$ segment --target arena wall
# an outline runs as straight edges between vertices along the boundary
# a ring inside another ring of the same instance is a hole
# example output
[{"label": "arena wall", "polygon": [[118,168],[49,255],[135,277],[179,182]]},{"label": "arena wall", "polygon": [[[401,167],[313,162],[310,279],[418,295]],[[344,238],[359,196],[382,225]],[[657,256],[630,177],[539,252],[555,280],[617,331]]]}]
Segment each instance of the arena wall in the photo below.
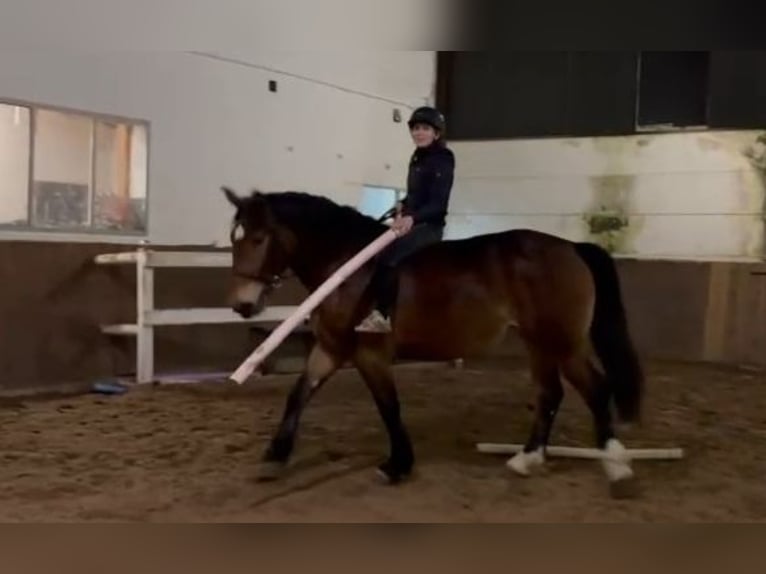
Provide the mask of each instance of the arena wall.
[{"label": "arena wall", "polygon": [[[132,269],[100,268],[90,263],[94,254],[132,248],[144,241],[158,247],[210,249],[228,246],[231,208],[218,189],[223,183],[245,192],[254,187],[269,190],[293,189],[326,195],[337,201],[378,211],[393,200],[389,188],[402,188],[411,145],[405,123],[410,110],[432,98],[435,60],[434,52],[366,51],[268,51],[237,49],[227,52],[3,51],[0,55],[0,101],[13,116],[16,103],[148,122],[148,228],[145,233],[72,233],[0,225],[0,277],[1,301],[0,388],[11,389],[54,385],[131,372],[134,341],[101,335],[99,323],[134,322],[134,281]],[[231,368],[254,344],[250,329],[231,325],[161,329],[157,336],[158,369]],[[164,270],[157,274],[157,306],[219,306],[225,303],[226,270],[180,270]],[[10,167],[25,159],[27,140],[0,140]],[[3,199],[3,222],[26,215],[27,206],[15,205],[9,192]],[[0,174],[14,182],[25,175],[24,169],[9,169]],[[279,296],[300,301],[300,288],[292,286]],[[66,136],[52,139],[66,147]]]},{"label": "arena wall", "polygon": [[[0,335],[1,390],[18,390],[91,382],[104,376],[131,375],[134,368],[135,342],[131,338],[102,336],[98,324],[132,322],[135,316],[135,277],[130,268],[96,266],[91,262],[94,254],[132,247],[109,244],[74,242],[19,242],[0,242],[0,315],[4,319]],[[625,258],[618,260],[632,332],[641,353],[646,358],[765,366],[766,326],[762,318],[766,313],[766,264],[744,263],[642,260]],[[156,333],[157,372],[232,371],[267,333],[239,325],[162,327]],[[169,269],[156,272],[156,307],[221,306],[228,280],[225,269]],[[307,294],[301,286],[290,280],[274,295],[273,304],[298,304]],[[306,350],[306,340],[297,335],[286,342],[275,354],[276,359],[302,358]],[[500,354],[519,355],[522,351],[514,335],[510,335]]]},{"label": "arena wall", "polygon": [[615,137],[551,138],[505,141],[457,142],[453,144],[459,163],[450,235],[456,237],[514,227],[530,227],[572,239],[596,241],[610,248],[616,255],[681,260],[723,260],[762,261],[766,255],[765,214],[766,204],[766,138],[759,139],[765,132],[747,130],[682,132]]},{"label": "arena wall", "polygon": [[[392,120],[397,109],[404,120],[410,108],[430,100],[433,94],[433,52],[340,54],[317,53],[205,54],[3,52],[0,56],[0,99],[139,119],[149,122],[148,232],[144,235],[80,234],[0,229],[0,368],[0,390],[19,390],[89,381],[105,376],[132,372],[134,342],[101,335],[98,324],[134,321],[135,283],[131,270],[93,266],[94,254],[132,248],[143,239],[160,248],[218,249],[227,246],[230,211],[217,189],[223,183],[239,188],[298,189],[325,194],[342,203],[362,204],[364,186],[402,187],[410,143],[403,123]],[[447,236],[454,238],[511,227],[532,227],[571,238],[599,241],[617,253],[635,342],[645,357],[766,365],[766,276],[764,272],[764,179],[758,163],[762,151],[755,132],[719,132],[602,138],[453,143],[459,166]],[[232,370],[263,334],[238,325],[162,328],[157,333],[157,367],[159,371]],[[226,270],[162,270],[157,277],[157,307],[212,306],[224,304]],[[301,287],[289,282],[272,303],[296,304],[306,295]],[[300,356],[306,347],[296,338],[279,351],[284,356]],[[502,353],[521,352],[512,336]],[[277,92],[269,91],[269,80],[277,80]]]}]

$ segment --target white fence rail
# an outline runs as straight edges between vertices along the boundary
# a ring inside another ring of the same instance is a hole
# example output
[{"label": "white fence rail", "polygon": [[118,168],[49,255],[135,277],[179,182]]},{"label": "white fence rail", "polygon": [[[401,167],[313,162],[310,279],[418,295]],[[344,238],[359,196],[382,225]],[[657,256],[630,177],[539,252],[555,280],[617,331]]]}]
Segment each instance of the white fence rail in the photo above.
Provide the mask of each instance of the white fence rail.
[{"label": "white fence rail", "polygon": [[154,309],[154,270],[158,268],[181,267],[229,267],[231,263],[231,253],[223,253],[191,251],[157,251],[141,248],[136,251],[102,254],[95,256],[95,263],[103,265],[113,265],[134,264],[136,268],[137,291],[136,296],[136,323],[108,325],[102,326],[102,332],[112,335],[136,336],[136,383],[146,383],[154,381],[154,328],[159,326],[205,324],[246,323],[264,323],[281,322],[290,316],[297,308],[296,306],[276,306],[266,307],[262,313],[250,319],[243,319],[228,308]]}]

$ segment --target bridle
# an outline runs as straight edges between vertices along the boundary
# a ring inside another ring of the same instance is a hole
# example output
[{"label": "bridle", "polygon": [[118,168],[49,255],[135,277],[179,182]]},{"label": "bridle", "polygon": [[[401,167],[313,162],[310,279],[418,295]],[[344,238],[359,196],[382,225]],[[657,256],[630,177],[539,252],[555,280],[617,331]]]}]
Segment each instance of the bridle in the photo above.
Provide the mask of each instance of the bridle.
[{"label": "bridle", "polygon": [[266,275],[258,274],[247,274],[234,271],[234,276],[263,284],[266,291],[271,291],[280,287],[285,279],[293,276],[287,268],[285,271],[279,274],[270,274]]},{"label": "bridle", "polygon": [[[232,274],[236,277],[247,280],[260,283],[264,286],[264,292],[269,292],[274,290],[281,286],[285,278],[291,276],[289,269],[286,269],[280,273],[272,273],[268,274],[258,273],[247,273],[239,271],[235,268]],[[242,225],[242,223],[235,220],[233,227],[233,230],[236,225]],[[235,241],[232,237],[232,243]]]},{"label": "bridle", "polygon": [[[280,287],[286,279],[293,277],[295,272],[288,268],[281,273],[277,274],[247,274],[234,271],[234,275],[240,278],[258,282],[264,285],[264,290],[270,292]],[[394,216],[397,211],[396,204],[379,217],[377,221],[382,223]]]}]

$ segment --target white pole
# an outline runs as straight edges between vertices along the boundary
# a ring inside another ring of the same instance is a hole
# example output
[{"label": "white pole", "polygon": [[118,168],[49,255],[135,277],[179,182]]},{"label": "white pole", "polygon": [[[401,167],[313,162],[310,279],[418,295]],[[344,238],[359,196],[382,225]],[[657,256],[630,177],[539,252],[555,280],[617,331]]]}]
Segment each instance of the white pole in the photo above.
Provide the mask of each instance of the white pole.
[{"label": "white pole", "polygon": [[[630,459],[639,460],[678,460],[683,458],[683,448],[671,448],[646,449],[626,449],[627,455]],[[605,459],[605,453],[602,449],[560,446],[548,446],[545,453],[554,457],[561,457],[585,459]],[[479,452],[490,454],[514,454],[523,450],[524,445],[518,444],[479,443],[475,446]]]},{"label": "white pole", "polygon": [[310,313],[317,306],[343,281],[366,262],[398,237],[397,233],[393,230],[389,229],[368,245],[348,261],[333,274],[319,287],[296,309],[294,313],[279,325],[255,350],[229,378],[238,384],[242,384],[260,364]]}]

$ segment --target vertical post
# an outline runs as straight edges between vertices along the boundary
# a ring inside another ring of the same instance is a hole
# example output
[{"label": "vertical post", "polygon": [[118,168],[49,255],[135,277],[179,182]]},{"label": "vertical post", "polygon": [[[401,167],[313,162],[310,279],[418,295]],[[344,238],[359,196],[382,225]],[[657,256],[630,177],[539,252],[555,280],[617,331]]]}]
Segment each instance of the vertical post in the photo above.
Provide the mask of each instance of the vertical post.
[{"label": "vertical post", "polygon": [[154,336],[153,326],[146,323],[147,314],[154,309],[154,269],[147,266],[148,257],[146,248],[142,247],[138,249],[137,266],[137,335],[136,339],[137,343],[136,351],[137,357],[136,379],[137,383],[147,383],[152,382],[154,375]]}]

